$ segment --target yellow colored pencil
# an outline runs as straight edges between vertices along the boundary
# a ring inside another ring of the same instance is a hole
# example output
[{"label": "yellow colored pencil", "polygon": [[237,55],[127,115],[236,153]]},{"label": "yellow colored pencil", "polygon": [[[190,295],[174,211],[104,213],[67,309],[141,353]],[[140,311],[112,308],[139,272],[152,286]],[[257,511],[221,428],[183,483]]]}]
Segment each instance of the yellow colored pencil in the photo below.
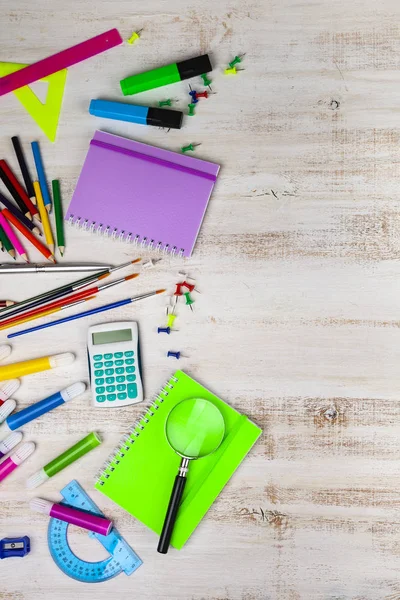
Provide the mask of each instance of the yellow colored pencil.
[{"label": "yellow colored pencil", "polygon": [[41,191],[40,185],[38,181],[34,181],[33,184],[37,202],[37,205],[41,219],[45,237],[46,243],[51,253],[54,255],[54,240],[50,224],[49,217],[48,213],[45,207]]},{"label": "yellow colored pencil", "polygon": [[16,322],[8,325],[0,326],[0,330],[6,329],[10,327],[17,326],[23,323],[50,315],[60,311],[74,307],[84,302],[89,301],[97,297],[94,295],[87,298],[82,299],[67,305],[56,307],[51,309],[45,310],[39,313],[28,317],[22,318]]}]

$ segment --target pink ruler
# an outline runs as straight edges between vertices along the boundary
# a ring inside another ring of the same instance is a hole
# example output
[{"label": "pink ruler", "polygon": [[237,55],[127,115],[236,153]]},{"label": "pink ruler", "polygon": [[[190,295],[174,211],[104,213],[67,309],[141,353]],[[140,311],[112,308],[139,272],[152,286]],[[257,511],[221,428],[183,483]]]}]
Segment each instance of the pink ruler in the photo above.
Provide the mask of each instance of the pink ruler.
[{"label": "pink ruler", "polygon": [[17,89],[78,63],[120,44],[123,42],[122,38],[117,29],[114,28],[74,46],[37,62],[15,72],[0,78],[0,96],[4,95]]}]

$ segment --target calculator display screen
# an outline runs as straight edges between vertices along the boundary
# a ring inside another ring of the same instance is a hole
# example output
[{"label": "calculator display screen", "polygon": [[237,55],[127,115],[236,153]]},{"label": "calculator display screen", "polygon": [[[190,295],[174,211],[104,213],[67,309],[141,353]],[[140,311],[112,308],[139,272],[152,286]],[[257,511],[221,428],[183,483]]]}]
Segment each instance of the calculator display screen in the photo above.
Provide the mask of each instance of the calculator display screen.
[{"label": "calculator display screen", "polygon": [[132,340],[132,329],[122,329],[124,330],[105,331],[94,333],[92,335],[92,341],[93,345],[96,345],[110,343],[130,341]]}]

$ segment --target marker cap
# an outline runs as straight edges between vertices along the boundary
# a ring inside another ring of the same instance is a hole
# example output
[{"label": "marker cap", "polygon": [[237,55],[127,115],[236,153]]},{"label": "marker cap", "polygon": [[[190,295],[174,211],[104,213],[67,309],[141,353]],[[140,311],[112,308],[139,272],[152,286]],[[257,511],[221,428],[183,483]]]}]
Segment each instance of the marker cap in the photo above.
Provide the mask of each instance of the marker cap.
[{"label": "marker cap", "polygon": [[35,444],[32,442],[28,442],[21,445],[10,457],[10,458],[14,464],[19,465],[23,462],[34,452],[35,448]]},{"label": "marker cap", "polygon": [[0,390],[0,401],[4,401],[11,397],[19,387],[21,382],[17,379],[13,379],[11,380],[6,381],[1,385]]},{"label": "marker cap", "polygon": [[177,63],[177,67],[180,75],[181,80],[188,79],[212,71],[212,66],[208,54],[200,56]]},{"label": "marker cap", "polygon": [[4,441],[0,443],[0,454],[4,455],[8,453],[16,446],[20,443],[23,437],[23,436],[22,432],[17,431],[10,434]]},{"label": "marker cap", "polygon": [[69,402],[68,401],[73,399],[83,393],[86,389],[86,384],[82,382],[77,382],[61,391],[60,393],[64,401],[65,402]]},{"label": "marker cap", "polygon": [[0,423],[2,423],[12,412],[16,407],[16,401],[12,399],[9,399],[0,406]]},{"label": "marker cap", "polygon": [[70,365],[74,362],[75,358],[74,354],[69,352],[65,353],[63,353],[55,355],[49,357],[50,366],[53,368]]}]

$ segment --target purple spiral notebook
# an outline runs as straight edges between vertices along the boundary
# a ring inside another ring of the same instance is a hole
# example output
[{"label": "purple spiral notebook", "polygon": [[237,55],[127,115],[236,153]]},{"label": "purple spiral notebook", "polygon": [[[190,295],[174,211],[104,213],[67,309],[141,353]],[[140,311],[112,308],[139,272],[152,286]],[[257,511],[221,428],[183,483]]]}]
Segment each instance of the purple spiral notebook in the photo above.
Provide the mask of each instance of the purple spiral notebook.
[{"label": "purple spiral notebook", "polygon": [[219,170],[219,165],[182,154],[166,150],[97,130],[92,140],[73,196],[65,218],[69,223],[116,238],[187,257],[192,253]]}]

